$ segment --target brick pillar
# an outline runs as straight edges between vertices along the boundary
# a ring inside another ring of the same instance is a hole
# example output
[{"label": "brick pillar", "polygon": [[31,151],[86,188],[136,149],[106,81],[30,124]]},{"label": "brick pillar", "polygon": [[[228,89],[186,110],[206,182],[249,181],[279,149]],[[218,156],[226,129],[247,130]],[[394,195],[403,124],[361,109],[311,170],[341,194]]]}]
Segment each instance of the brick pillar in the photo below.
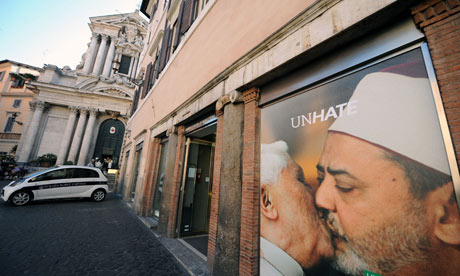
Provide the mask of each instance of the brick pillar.
[{"label": "brick pillar", "polygon": [[140,212],[142,216],[148,216],[151,212],[154,190],[155,192],[156,178],[158,171],[159,152],[161,140],[162,139],[156,138],[149,142],[148,150],[147,161],[145,165],[144,178],[143,188],[142,193],[142,197],[141,208]]},{"label": "brick pillar", "polygon": [[185,130],[185,126],[179,126],[177,129],[177,147],[174,165],[173,177],[172,182],[172,187],[173,187],[171,195],[172,201],[170,201],[169,209],[174,211],[170,215],[170,219],[168,223],[168,237],[175,237],[175,231],[176,225],[179,194],[181,179],[183,168],[183,164],[185,149],[185,138],[184,134]]},{"label": "brick pillar", "polygon": [[230,101],[234,104],[228,104],[224,106],[223,134],[221,162],[219,203],[218,210],[218,226],[215,256],[214,254],[213,274],[221,276],[232,275],[238,275],[239,271],[239,255],[240,233],[241,207],[242,171],[243,135],[244,113],[244,105],[240,104],[241,100],[238,92],[235,91],[229,95]]},{"label": "brick pillar", "polygon": [[243,142],[242,179],[241,227],[240,242],[239,275],[259,275],[259,193],[260,171],[260,133],[259,129],[260,117],[260,111],[257,104],[259,93],[257,87],[243,92],[244,108],[244,129]]},{"label": "brick pillar", "polygon": [[454,146],[457,162],[458,164],[460,160],[460,59],[460,0],[429,0],[420,3],[411,8],[414,20],[417,25],[425,34],[433,63],[449,127]]},{"label": "brick pillar", "polygon": [[219,197],[221,168],[222,152],[223,130],[223,125],[224,115],[223,111],[219,110],[216,113],[217,117],[217,121],[216,140],[214,158],[213,176],[212,193],[210,210],[209,229],[208,244],[207,265],[208,269],[212,272],[216,247],[218,224]]},{"label": "brick pillar", "polygon": [[175,236],[175,228],[177,215],[179,191],[182,167],[185,141],[184,133],[185,127],[180,125],[178,128],[172,128],[167,131],[167,136],[169,137],[168,148],[166,154],[165,175],[163,191],[161,202],[159,222],[158,229],[160,234],[172,238]]}]

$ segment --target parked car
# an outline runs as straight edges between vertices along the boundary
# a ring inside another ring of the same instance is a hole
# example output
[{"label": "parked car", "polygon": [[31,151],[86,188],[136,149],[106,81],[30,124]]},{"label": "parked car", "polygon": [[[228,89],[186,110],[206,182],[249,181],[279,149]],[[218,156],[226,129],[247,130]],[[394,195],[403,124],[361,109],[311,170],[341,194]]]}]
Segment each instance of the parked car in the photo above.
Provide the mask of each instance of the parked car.
[{"label": "parked car", "polygon": [[31,174],[19,179],[13,181],[3,188],[1,192],[1,197],[5,202],[9,202],[17,206],[25,205],[34,200],[65,198],[90,198],[94,201],[99,202],[104,200],[108,191],[107,179],[99,168],[94,168],[83,166],[62,166],[55,168],[49,169]]}]

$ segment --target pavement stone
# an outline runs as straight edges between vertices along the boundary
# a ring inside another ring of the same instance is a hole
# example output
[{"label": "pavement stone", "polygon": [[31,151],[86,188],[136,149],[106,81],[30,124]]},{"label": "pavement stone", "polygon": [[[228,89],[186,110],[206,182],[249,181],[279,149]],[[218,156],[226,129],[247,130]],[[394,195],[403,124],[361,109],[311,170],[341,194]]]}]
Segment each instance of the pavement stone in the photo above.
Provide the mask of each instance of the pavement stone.
[{"label": "pavement stone", "polygon": [[[116,194],[109,193],[105,201],[97,203],[82,199],[74,200],[54,200],[33,202],[29,206],[15,207],[0,201],[0,274],[5,276],[28,275],[38,276],[43,275],[92,275],[153,275],[157,276],[170,275],[189,275],[172,255]],[[8,182],[0,181],[0,188]]]}]

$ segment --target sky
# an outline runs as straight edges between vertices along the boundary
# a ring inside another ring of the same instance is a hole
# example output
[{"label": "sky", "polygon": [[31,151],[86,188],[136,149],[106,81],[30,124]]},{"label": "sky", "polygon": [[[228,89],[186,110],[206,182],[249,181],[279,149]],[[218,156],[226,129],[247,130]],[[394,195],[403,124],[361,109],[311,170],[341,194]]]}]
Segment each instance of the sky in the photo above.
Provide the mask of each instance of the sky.
[{"label": "sky", "polygon": [[46,64],[54,64],[61,68],[66,65],[74,69],[80,63],[81,57],[86,50],[91,37],[91,33],[88,25],[90,17],[133,12],[140,8],[141,0],[0,0],[0,60],[6,59],[40,67]]}]

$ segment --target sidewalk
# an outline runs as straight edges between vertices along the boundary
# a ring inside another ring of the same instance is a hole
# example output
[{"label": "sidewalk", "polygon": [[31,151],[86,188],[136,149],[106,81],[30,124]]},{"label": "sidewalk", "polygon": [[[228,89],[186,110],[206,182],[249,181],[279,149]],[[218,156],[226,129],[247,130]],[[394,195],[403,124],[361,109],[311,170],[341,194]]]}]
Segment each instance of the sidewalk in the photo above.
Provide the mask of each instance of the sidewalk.
[{"label": "sidewalk", "polygon": [[143,222],[145,226],[152,230],[153,233],[160,241],[170,252],[185,269],[190,275],[195,276],[211,276],[206,266],[206,257],[185,242],[180,239],[175,239],[162,237],[156,232],[157,226],[157,221],[150,217],[143,217],[137,216]]}]

